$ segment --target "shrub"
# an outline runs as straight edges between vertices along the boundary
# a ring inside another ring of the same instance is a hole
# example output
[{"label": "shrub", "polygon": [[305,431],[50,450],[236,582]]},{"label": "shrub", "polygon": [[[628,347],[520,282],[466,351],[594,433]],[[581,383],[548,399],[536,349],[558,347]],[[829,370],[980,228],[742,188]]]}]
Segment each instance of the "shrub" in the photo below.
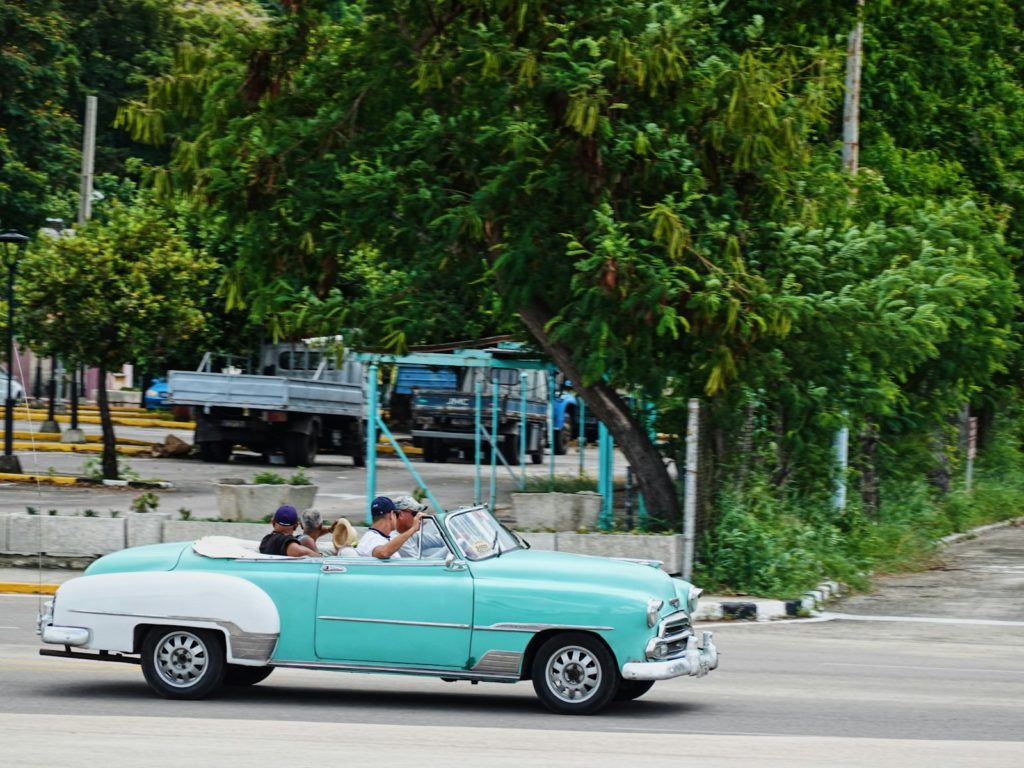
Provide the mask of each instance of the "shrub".
[{"label": "shrub", "polygon": [[264,471],[256,474],[253,479],[253,484],[259,484],[278,485],[287,484],[285,478],[276,472],[272,471]]}]

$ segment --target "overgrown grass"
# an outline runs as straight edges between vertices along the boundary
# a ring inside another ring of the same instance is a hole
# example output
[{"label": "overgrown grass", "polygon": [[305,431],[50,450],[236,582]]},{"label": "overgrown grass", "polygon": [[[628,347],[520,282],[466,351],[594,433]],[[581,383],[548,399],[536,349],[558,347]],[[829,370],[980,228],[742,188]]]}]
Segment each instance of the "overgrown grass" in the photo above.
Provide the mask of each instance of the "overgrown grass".
[{"label": "overgrown grass", "polygon": [[526,478],[524,488],[517,492],[532,493],[562,492],[571,493],[582,491],[597,491],[597,481],[586,475],[581,476],[571,475],[556,475],[553,479],[546,477],[539,477],[531,476]]},{"label": "overgrown grass", "polygon": [[867,589],[872,574],[904,572],[923,569],[935,562],[942,536],[1024,514],[1024,459],[1015,434],[1010,430],[996,437],[978,461],[972,490],[968,492],[961,481],[949,494],[941,494],[923,480],[894,479],[882,483],[882,505],[876,517],[865,513],[854,493],[846,510],[840,513],[833,510],[828,496],[788,498],[763,478],[755,478],[742,493],[730,490],[722,494],[716,509],[717,524],[701,538],[694,580],[707,590],[792,598],[826,578],[837,579],[857,589]]}]

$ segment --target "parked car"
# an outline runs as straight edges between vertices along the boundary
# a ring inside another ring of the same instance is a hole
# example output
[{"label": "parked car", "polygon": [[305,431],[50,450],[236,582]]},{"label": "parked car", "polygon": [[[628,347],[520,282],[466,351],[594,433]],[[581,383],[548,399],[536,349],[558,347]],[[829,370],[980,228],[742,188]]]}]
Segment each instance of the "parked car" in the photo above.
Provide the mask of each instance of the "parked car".
[{"label": "parked car", "polygon": [[170,405],[168,400],[169,396],[168,384],[166,378],[159,377],[154,379],[144,394],[144,407],[148,409],[167,409]]},{"label": "parked car", "polygon": [[656,681],[683,676],[701,677],[717,667],[718,657],[711,632],[704,632],[699,644],[690,619],[702,590],[661,570],[656,562],[632,561],[532,550],[523,539],[500,524],[484,506],[474,506],[423,519],[424,538],[440,535],[448,550],[445,558],[382,560],[358,557],[295,558],[260,555],[256,544],[224,536],[126,549],[96,560],[81,577],[63,583],[39,619],[42,642],[64,647],[40,649],[41,655],[139,663],[152,691],[171,699],[200,699],[224,685],[252,685],[265,679],[277,667],[435,676],[446,680],[511,683],[529,679],[543,704],[557,714],[593,714],[615,700],[630,700],[645,694]]}]

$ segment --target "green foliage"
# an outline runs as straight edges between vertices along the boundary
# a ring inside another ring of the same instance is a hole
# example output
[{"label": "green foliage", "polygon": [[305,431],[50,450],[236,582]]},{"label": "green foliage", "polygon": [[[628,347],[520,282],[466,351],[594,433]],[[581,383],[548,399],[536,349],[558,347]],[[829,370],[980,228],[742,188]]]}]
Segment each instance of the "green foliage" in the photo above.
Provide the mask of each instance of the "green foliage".
[{"label": "green foliage", "polygon": [[280,485],[287,484],[286,480],[283,476],[276,472],[267,470],[260,472],[254,475],[253,480],[253,484],[257,484]]},{"label": "green foliage", "polygon": [[152,492],[145,492],[135,497],[132,501],[130,506],[133,512],[144,513],[154,511],[158,508],[160,501],[159,496]]},{"label": "green foliage", "polygon": [[183,507],[178,509],[179,516],[182,521],[187,521],[191,518],[192,512],[190,509]]},{"label": "green foliage", "polygon": [[313,485],[311,478],[306,473],[304,467],[298,467],[288,480],[288,485]]}]

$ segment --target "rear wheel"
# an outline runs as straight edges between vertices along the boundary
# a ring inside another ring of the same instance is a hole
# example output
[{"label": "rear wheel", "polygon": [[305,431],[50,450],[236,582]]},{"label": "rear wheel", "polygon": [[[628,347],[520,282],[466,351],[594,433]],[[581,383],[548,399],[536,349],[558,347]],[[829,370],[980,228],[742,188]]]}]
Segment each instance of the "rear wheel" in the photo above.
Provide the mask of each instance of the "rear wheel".
[{"label": "rear wheel", "polygon": [[552,637],[539,648],[532,667],[532,680],[535,691],[543,704],[550,710],[559,714],[582,715],[594,714],[608,705],[615,696],[621,679],[612,654],[602,642],[594,636],[579,632],[566,632]]},{"label": "rear wheel", "polygon": [[511,466],[517,466],[520,464],[519,445],[519,439],[518,435],[507,435],[503,438],[502,447],[502,453],[507,463]]},{"label": "rear wheel", "polygon": [[209,441],[207,442],[200,442],[198,446],[201,459],[205,462],[212,463],[224,463],[230,460],[233,450],[233,443],[226,441]]},{"label": "rear wheel", "polygon": [[315,461],[318,451],[318,441],[315,433],[290,432],[286,435],[284,448],[285,462],[290,466],[311,466]]},{"label": "rear wheel", "polygon": [[615,701],[630,701],[638,698],[650,690],[653,686],[655,681],[651,680],[621,680],[619,689],[615,696]]},{"label": "rear wheel", "polygon": [[273,671],[275,667],[269,666],[264,666],[256,667],[231,664],[227,664],[223,684],[227,686],[240,687],[249,686],[257,684],[267,678]]},{"label": "rear wheel", "polygon": [[562,426],[555,435],[555,453],[558,455],[565,455],[572,441],[572,414],[570,412],[565,414],[565,419]]},{"label": "rear wheel", "polygon": [[199,699],[207,696],[220,685],[224,678],[226,665],[223,640],[217,633],[203,629],[156,627],[147,634],[142,646],[141,664],[146,681],[157,694],[169,699]]},{"label": "rear wheel", "polygon": [[530,454],[532,464],[537,465],[541,464],[543,460],[543,453],[539,450]]}]

